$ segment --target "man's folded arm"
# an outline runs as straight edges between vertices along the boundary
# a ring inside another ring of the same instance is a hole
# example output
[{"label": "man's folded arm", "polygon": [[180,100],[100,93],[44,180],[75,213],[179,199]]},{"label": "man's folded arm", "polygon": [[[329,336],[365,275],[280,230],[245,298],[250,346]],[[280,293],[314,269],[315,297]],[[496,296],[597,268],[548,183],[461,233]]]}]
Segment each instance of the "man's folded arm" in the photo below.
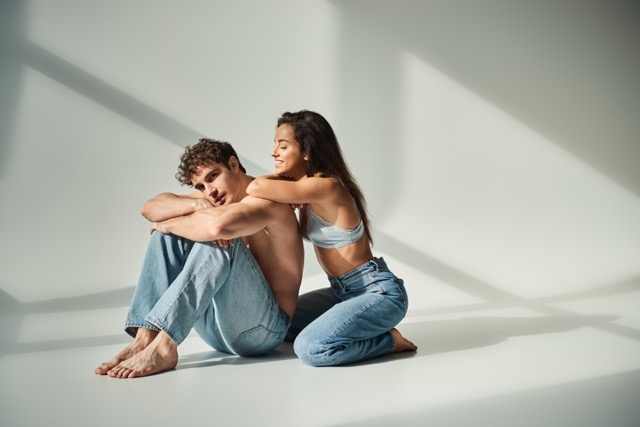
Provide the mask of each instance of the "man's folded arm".
[{"label": "man's folded arm", "polygon": [[201,192],[198,191],[187,195],[178,195],[171,193],[162,193],[147,201],[142,207],[140,212],[143,217],[152,222],[159,222],[178,217],[192,214],[198,210],[210,208],[214,205],[206,199]]},{"label": "man's folded arm", "polygon": [[213,207],[199,210],[189,215],[172,218],[164,221],[154,222],[152,229],[169,234],[174,234],[195,241],[203,242],[224,239],[230,240],[239,237],[251,235],[263,229],[276,219],[280,208],[278,204],[267,200],[245,197],[241,202],[219,207]]}]

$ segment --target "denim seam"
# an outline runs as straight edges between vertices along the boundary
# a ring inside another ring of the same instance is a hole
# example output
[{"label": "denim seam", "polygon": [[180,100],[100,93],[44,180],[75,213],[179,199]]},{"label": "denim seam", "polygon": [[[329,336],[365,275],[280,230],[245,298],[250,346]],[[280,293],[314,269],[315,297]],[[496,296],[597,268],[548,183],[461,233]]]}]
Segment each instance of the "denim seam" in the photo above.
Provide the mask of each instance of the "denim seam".
[{"label": "denim seam", "polygon": [[[398,292],[400,297],[401,297],[402,306],[404,311],[405,316],[408,310],[408,296],[406,291],[404,287],[402,279],[397,278],[392,280],[391,281]],[[399,283],[396,281],[398,280],[402,281]]]},{"label": "denim seam", "polygon": [[395,348],[395,339],[393,335],[389,332],[387,332],[390,336],[392,345],[390,350],[387,353],[387,354],[392,353]]},{"label": "denim seam", "polygon": [[156,327],[154,325],[147,322],[143,323],[127,323],[125,324],[125,328],[142,328],[151,329]]},{"label": "denim seam", "polygon": [[257,330],[264,330],[268,335],[270,339],[275,336],[282,335],[286,334],[286,330],[285,332],[277,332],[272,330],[268,328],[262,324],[259,324],[245,331],[238,335],[238,337],[234,340],[232,344],[234,345],[244,338],[249,334],[252,333]]},{"label": "denim seam", "polygon": [[157,321],[147,316],[146,320],[151,324],[156,327],[161,331],[168,335],[175,344],[178,345],[183,342],[186,337],[184,339],[180,340],[175,337],[173,333],[172,334],[165,322]]},{"label": "denim seam", "polygon": [[154,325],[148,322],[143,323],[139,323],[135,322],[136,323],[125,323],[125,327],[124,329],[127,334],[135,338],[135,333],[130,332],[129,330],[133,328],[142,328],[156,331],[160,331],[161,330]]}]

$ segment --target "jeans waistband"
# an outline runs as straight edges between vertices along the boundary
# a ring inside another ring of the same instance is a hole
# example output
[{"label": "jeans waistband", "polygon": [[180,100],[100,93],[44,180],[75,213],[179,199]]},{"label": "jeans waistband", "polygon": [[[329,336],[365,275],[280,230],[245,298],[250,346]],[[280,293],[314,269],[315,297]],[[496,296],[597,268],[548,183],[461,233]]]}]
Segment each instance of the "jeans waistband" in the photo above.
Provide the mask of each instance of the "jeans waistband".
[{"label": "jeans waistband", "polygon": [[337,284],[341,282],[352,278],[359,275],[365,274],[372,271],[380,270],[385,271],[389,271],[386,263],[382,257],[374,257],[374,258],[348,272],[343,274],[339,276],[327,276],[331,284]]}]

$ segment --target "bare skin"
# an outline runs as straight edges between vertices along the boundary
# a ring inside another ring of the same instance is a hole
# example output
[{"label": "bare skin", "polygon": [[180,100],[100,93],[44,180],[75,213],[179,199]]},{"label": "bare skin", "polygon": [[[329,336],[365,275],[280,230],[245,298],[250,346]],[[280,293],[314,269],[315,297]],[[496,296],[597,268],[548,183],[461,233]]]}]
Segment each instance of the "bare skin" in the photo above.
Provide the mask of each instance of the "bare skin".
[{"label": "bare skin", "polygon": [[99,375],[107,375],[110,370],[124,361],[132,357],[146,348],[157,336],[159,332],[143,328],[137,328],[136,336],[132,342],[111,359],[102,363],[99,367],[96,368],[94,372]]},{"label": "bare skin", "polygon": [[173,369],[177,366],[178,358],[177,346],[166,333],[160,332],[152,342],[146,347],[128,359],[124,360],[108,371],[108,375],[113,378],[132,378],[152,375]]},{"label": "bare skin", "polygon": [[417,347],[415,344],[404,337],[401,334],[397,329],[394,328],[389,331],[393,337],[394,341],[394,348],[392,353],[396,353],[404,351],[417,351]]}]

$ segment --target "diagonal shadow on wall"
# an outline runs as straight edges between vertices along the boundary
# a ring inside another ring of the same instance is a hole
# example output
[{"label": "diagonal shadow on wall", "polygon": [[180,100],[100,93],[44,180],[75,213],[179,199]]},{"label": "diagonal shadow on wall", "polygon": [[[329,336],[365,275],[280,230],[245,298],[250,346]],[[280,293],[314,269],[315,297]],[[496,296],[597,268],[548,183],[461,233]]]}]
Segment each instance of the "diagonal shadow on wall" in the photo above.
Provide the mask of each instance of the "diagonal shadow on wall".
[{"label": "diagonal shadow on wall", "polygon": [[[19,40],[12,44],[11,57],[25,66],[31,67],[59,83],[71,89],[170,142],[182,147],[192,144],[205,135],[181,123],[164,113],[83,70],[75,65],[57,56],[28,40]],[[252,174],[264,174],[268,172],[264,168],[248,160],[243,158],[242,162]]]},{"label": "diagonal shadow on wall", "polygon": [[[363,107],[364,102],[376,104],[374,111],[381,110],[371,121],[357,125],[365,129],[393,126],[393,118],[398,114],[394,96],[389,94],[387,88],[394,90],[398,84],[398,74],[393,72],[395,60],[401,51],[409,51],[499,108],[624,187],[640,195],[640,169],[636,166],[640,153],[640,121],[636,118],[640,107],[640,57],[637,53],[637,42],[640,38],[640,5],[624,0],[601,2],[597,0],[554,2],[515,2],[507,0],[491,0],[480,2],[465,0],[403,0],[392,2],[381,0],[330,0],[342,14],[343,24],[344,66],[341,70],[343,91],[352,96],[344,100],[344,116],[351,116],[370,106]],[[364,90],[362,81],[371,83]],[[395,53],[388,48],[395,45]]]},{"label": "diagonal shadow on wall", "polygon": [[18,108],[21,88],[22,84],[23,64],[10,54],[14,48],[13,43],[22,39],[24,30],[25,12],[25,2],[18,0],[2,0],[0,4],[0,178],[3,174],[5,162],[8,162]]}]

